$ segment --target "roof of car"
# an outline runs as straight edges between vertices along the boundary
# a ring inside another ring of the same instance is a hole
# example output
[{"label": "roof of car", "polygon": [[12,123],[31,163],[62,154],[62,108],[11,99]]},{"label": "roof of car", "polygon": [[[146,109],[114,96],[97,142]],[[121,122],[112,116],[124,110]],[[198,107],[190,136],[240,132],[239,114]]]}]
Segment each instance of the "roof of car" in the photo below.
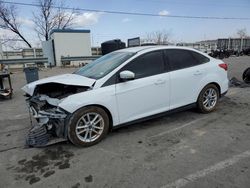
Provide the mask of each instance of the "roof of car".
[{"label": "roof of car", "polygon": [[147,50],[155,50],[160,49],[158,50],[163,49],[181,49],[192,50],[196,51],[192,48],[185,47],[175,46],[141,46],[137,47],[132,47],[119,50],[119,51],[126,52],[134,52],[134,53]]}]

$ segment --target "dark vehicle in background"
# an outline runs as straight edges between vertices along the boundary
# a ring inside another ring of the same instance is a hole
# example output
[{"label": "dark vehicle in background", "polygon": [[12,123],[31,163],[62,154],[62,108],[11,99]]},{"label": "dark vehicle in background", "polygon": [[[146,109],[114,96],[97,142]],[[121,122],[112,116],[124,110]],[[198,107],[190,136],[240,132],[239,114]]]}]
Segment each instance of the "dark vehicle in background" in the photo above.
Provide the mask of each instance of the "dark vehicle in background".
[{"label": "dark vehicle in background", "polygon": [[102,55],[105,55],[109,53],[117,50],[122,49],[126,47],[125,43],[123,42],[119,39],[116,39],[108,41],[102,43],[101,46],[102,51]]}]

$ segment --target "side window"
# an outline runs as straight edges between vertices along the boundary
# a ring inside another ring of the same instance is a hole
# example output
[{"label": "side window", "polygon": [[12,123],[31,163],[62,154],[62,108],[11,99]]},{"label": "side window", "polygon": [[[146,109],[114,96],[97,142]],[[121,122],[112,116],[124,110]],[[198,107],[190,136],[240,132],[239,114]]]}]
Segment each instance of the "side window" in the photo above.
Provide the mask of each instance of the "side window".
[{"label": "side window", "polygon": [[126,66],[121,69],[123,70],[128,70],[134,72],[135,74],[136,79],[146,77],[163,73],[165,70],[163,55],[163,51],[153,51],[155,52],[150,52],[144,55],[140,56],[131,62],[126,65]]},{"label": "side window", "polygon": [[193,51],[190,51],[194,57],[199,63],[200,64],[206,63],[210,61],[210,59],[203,55]]},{"label": "side window", "polygon": [[194,66],[199,64],[199,63],[190,52],[191,51],[186,50],[176,49],[169,49],[165,51],[166,53],[166,55],[172,71],[177,70]]}]

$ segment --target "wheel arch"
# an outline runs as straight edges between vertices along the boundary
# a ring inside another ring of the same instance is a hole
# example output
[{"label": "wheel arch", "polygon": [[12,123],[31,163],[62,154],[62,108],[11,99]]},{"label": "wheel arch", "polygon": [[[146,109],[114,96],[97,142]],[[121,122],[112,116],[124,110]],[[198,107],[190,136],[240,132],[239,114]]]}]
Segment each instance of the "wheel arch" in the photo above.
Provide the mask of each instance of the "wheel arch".
[{"label": "wheel arch", "polygon": [[211,84],[216,86],[219,91],[219,97],[221,97],[221,89],[220,85],[216,82],[212,82],[208,83],[201,89],[197,98],[197,102],[198,101],[200,94],[204,88]]},{"label": "wheel arch", "polygon": [[212,83],[208,83],[205,87],[210,84],[212,84],[216,86],[219,91],[219,95],[221,98],[221,89],[220,85],[216,82],[210,82]]},{"label": "wheel arch", "polygon": [[[216,82],[211,82],[207,84],[202,88],[202,89],[199,94],[197,98],[196,104],[197,108],[198,111],[202,113],[208,113],[214,111],[216,107],[216,103],[217,103],[219,98],[221,97],[221,90],[220,85]],[[205,91],[211,87],[216,88],[217,88],[219,96],[218,97],[216,102],[212,107],[213,108],[208,108],[210,109],[204,107],[203,100],[203,96],[204,92],[207,92]]]},{"label": "wheel arch", "polygon": [[98,107],[104,110],[107,114],[109,118],[109,124],[110,122],[109,131],[112,130],[113,126],[113,119],[112,114],[109,109],[102,105],[98,104],[91,104],[87,105],[81,108],[91,107],[95,106],[93,107]]}]

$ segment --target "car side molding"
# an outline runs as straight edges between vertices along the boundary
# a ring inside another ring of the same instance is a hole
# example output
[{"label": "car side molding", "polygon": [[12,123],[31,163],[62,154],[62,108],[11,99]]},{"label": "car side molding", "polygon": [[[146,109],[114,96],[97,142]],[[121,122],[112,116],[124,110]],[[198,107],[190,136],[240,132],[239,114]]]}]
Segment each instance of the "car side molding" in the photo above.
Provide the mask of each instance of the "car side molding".
[{"label": "car side molding", "polygon": [[194,108],[196,107],[196,103],[192,103],[181,107],[178,107],[178,108],[163,112],[149,116],[145,117],[135,120],[121,124],[117,125],[112,127],[112,131],[113,130],[126,126],[133,124],[139,123],[142,122],[156,118],[162,117],[163,116],[172,114],[183,111]]}]

